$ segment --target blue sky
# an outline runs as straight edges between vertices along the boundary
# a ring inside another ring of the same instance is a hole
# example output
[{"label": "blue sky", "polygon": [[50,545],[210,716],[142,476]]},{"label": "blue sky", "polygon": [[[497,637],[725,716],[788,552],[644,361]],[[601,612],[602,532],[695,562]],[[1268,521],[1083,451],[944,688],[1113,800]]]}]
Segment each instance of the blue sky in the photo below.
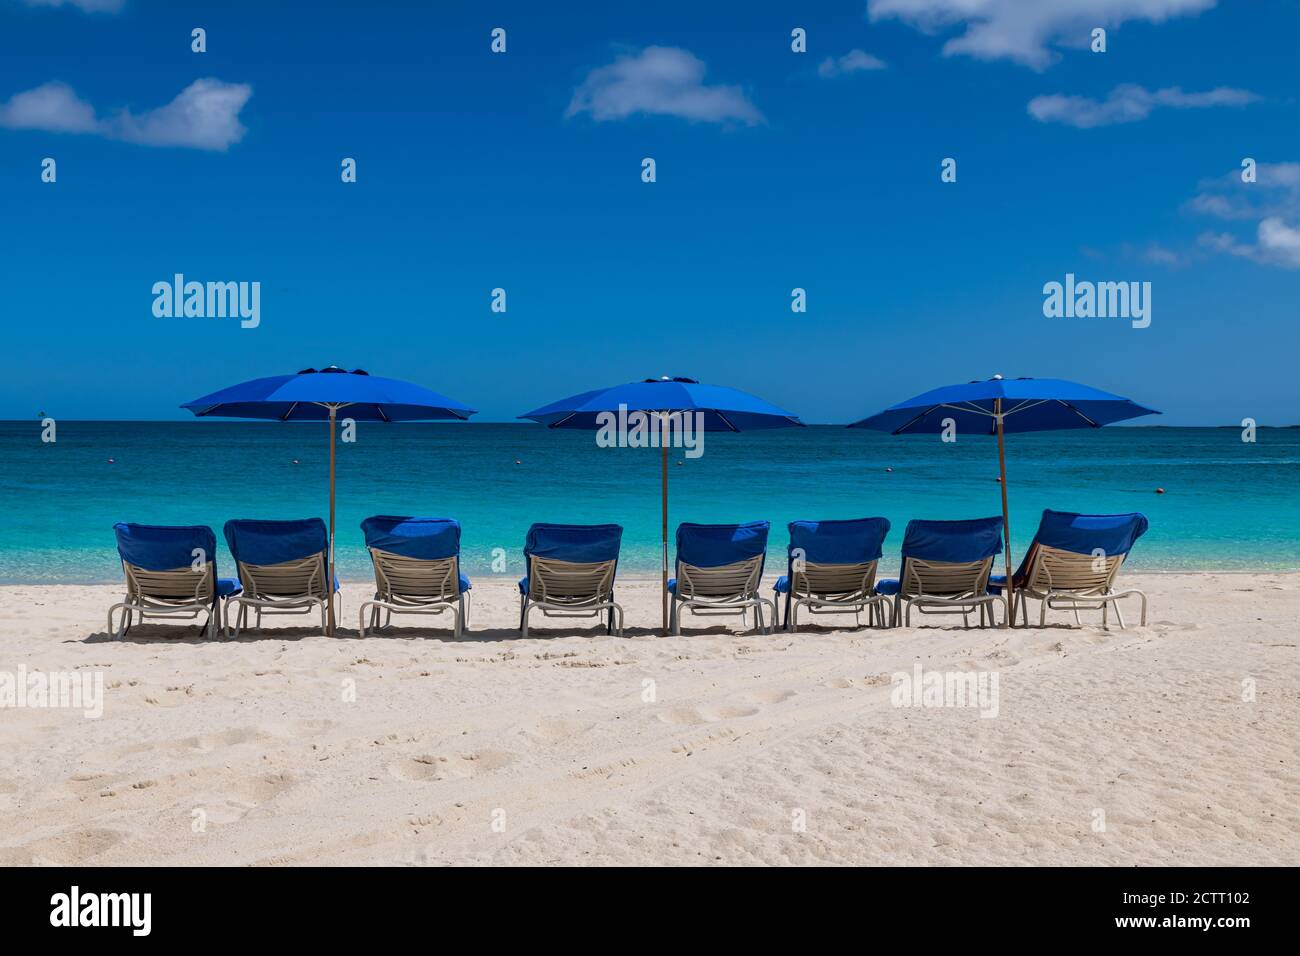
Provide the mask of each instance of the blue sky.
[{"label": "blue sky", "polygon": [[[619,4],[163,2],[159,0],[0,0],[0,266],[7,331],[0,418],[183,418],[179,403],[242,379],[334,363],[414,380],[503,420],[574,391],[666,373],[744,387],[815,422],[854,420],[929,387],[997,374],[1074,378],[1165,410],[1161,424],[1298,423],[1296,303],[1300,285],[1300,131],[1294,39],[1300,32],[1300,5],[1292,0],[913,0]],[[155,318],[151,286],[179,272],[194,280],[261,282],[261,325],[250,330],[229,319]],[[1140,330],[1124,319],[1044,318],[1042,286],[1069,272],[1081,280],[1151,282],[1151,326]],[[1088,50],[1091,27],[1107,27],[1106,53]],[[340,182],[342,158],[357,159],[357,183]],[[191,28],[207,30],[207,53],[191,52]],[[793,288],[807,289],[808,312],[791,313]],[[957,159],[957,182],[940,182],[943,158]],[[1257,182],[1240,182],[1244,157],[1258,161]],[[492,28],[506,29],[506,53],[490,52]],[[807,30],[807,53],[791,52],[793,28]],[[656,160],[657,182],[641,182],[642,158]],[[40,181],[45,157],[57,160],[57,182]],[[506,289],[507,312],[489,309],[496,287]]]}]

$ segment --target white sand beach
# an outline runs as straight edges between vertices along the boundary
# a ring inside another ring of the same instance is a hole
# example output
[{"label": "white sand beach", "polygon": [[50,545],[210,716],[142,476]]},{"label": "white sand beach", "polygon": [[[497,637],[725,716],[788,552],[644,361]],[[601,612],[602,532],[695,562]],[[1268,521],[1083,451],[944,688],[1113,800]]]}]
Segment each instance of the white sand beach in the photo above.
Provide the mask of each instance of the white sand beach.
[{"label": "white sand beach", "polygon": [[[200,640],[195,627],[140,626],[119,643],[105,635],[105,611],[122,593],[116,586],[7,586],[0,589],[0,672],[101,672],[103,716],[32,706],[0,710],[0,863],[5,864],[1002,864],[1300,864],[1300,653],[1300,575],[1125,575],[1152,595],[1149,627],[1104,631],[1092,624],[1009,630],[932,627],[762,635],[688,617],[685,637],[660,638],[657,582],[620,583],[629,625],[626,639],[557,625],[517,639],[517,597],[510,580],[476,580],[470,632],[458,641],[418,617],[361,641],[355,613],[368,587],[346,585],[342,636],[328,640],[290,617],[234,642]],[[969,707],[894,707],[891,674],[927,671],[997,672],[997,716]]]}]

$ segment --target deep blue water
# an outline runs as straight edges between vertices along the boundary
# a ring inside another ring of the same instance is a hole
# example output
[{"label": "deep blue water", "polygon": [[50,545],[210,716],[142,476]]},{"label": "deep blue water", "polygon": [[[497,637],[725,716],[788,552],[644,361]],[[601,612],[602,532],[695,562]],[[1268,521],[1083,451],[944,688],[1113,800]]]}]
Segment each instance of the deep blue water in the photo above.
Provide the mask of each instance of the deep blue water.
[{"label": "deep blue water", "polygon": [[[114,522],[209,524],[222,542],[221,525],[231,517],[328,517],[326,425],[203,421],[168,423],[59,422],[56,443],[42,443],[40,422],[0,422],[0,582],[103,582],[121,579],[111,528]],[[463,524],[463,561],[468,574],[490,574],[494,548],[505,549],[508,575],[520,573],[524,535],[532,521],[616,522],[625,526],[622,570],[649,574],[659,568],[659,451],[596,447],[593,433],[546,430],[533,424],[361,424],[354,444],[339,444],[337,555],[341,576],[357,580],[371,576],[358,522],[370,514],[418,514],[457,517]],[[1242,443],[1239,429],[1116,428],[1008,436],[1009,488],[1016,555],[1030,539],[1042,508],[1098,512],[1143,511],[1152,525],[1133,553],[1130,566],[1159,570],[1300,568],[1300,429],[1260,429],[1256,444]],[[670,522],[772,521],[772,558],[784,552],[787,521],[885,515],[894,525],[886,544],[886,568],[892,571],[908,518],[958,518],[1000,514],[996,445],[992,439],[967,437],[946,445],[935,436],[900,437],[825,426],[734,435],[709,433],[699,460],[674,452],[670,469]],[[223,542],[218,560],[223,572],[232,567]]]}]

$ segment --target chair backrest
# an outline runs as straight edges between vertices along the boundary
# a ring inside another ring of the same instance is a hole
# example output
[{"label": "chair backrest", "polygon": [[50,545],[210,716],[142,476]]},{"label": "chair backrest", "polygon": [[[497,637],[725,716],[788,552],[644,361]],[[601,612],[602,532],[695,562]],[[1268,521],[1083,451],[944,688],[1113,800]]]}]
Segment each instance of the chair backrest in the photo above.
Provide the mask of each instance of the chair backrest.
[{"label": "chair backrest", "polygon": [[789,523],[788,572],[792,595],[837,595],[866,594],[872,592],[884,539],[890,528],[890,522],[882,517],[861,519],[820,521],[797,521]]},{"label": "chair backrest", "polygon": [[285,521],[241,519],[228,520],[224,526],[224,534],[231,552],[236,561],[242,586],[249,597],[327,597],[332,588],[328,583],[327,561],[328,535],[324,522],[318,518]]},{"label": "chair backrest", "polygon": [[677,593],[679,597],[742,598],[751,596],[757,591],[763,568],[770,525],[766,520],[739,524],[705,524],[683,523],[679,525],[676,538],[677,551],[676,560]]},{"label": "chair backrest", "polygon": [[902,567],[900,573],[900,589],[904,597],[913,597],[922,594],[939,597],[955,597],[985,593],[994,557],[1002,551],[1003,520],[1000,515],[987,518],[949,521],[914,519],[907,526],[902,547]]},{"label": "chair backrest", "polygon": [[616,524],[582,525],[535,523],[528,530],[524,551],[528,572],[530,599],[541,602],[582,603],[600,603],[610,600],[621,546],[622,527]]},{"label": "chair backrest", "polygon": [[1148,527],[1147,517],[1139,513],[1093,515],[1045,510],[1035,537],[1017,575],[1028,590],[1039,593],[1051,590],[1100,593],[1110,589],[1126,556]]},{"label": "chair backrest", "polygon": [[113,527],[127,583],[128,594],[134,599],[151,598],[169,601],[187,600],[196,603],[210,603],[215,595],[216,569],[216,545],[214,532],[206,526],[159,526],[117,522]]},{"label": "chair backrest", "polygon": [[443,598],[454,599],[460,594],[459,580],[460,524],[453,519],[403,516],[373,516],[364,520],[361,525],[375,571],[377,588],[381,595],[399,601],[404,597],[420,601]]}]

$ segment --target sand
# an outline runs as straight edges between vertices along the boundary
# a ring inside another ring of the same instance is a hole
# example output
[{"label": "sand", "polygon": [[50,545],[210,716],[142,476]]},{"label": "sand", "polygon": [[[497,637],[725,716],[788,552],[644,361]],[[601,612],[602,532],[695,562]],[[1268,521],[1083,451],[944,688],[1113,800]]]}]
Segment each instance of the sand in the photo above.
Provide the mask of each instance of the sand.
[{"label": "sand", "polygon": [[[517,598],[509,580],[478,580],[470,632],[459,641],[421,621],[361,640],[354,629],[364,584],[346,585],[343,637],[327,639],[290,619],[234,642],[200,640],[196,629],[149,625],[116,642],[106,636],[104,616],[121,589],[103,586],[7,586],[0,589],[0,671],[102,673],[103,716],[92,720],[78,710],[25,707],[0,709],[0,864],[314,864],[1299,864],[1300,832],[1297,732],[1300,728],[1300,575],[1127,575],[1152,595],[1149,627],[1105,632],[1093,622],[1014,630],[937,627],[763,635],[701,618],[683,637],[657,637],[658,597],[655,582],[622,583],[618,593],[628,608],[628,638],[560,625],[517,639]],[[894,673],[996,673],[998,707],[895,707]]]}]

